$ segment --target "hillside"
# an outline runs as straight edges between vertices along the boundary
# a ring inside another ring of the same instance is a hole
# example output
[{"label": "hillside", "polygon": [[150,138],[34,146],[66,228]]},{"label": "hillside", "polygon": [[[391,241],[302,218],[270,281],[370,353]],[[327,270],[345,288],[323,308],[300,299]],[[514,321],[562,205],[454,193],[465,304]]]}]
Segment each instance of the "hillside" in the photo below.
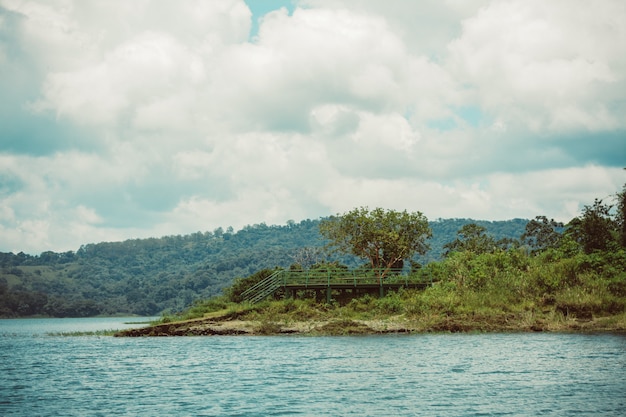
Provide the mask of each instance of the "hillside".
[{"label": "hillside", "polygon": [[[60,317],[123,314],[154,315],[166,310],[180,311],[197,299],[217,295],[237,277],[245,277],[264,268],[287,267],[297,260],[317,261],[332,260],[323,257],[321,250],[304,250],[304,248],[322,248],[324,244],[318,230],[319,220],[304,220],[299,223],[292,222],[283,226],[252,225],[236,232],[232,231],[225,232],[220,228],[212,232],[198,232],[190,235],[85,244],[75,252],[45,252],[39,255],[0,253],[0,316],[13,317],[41,314]],[[426,255],[415,260],[423,264],[439,259],[443,250],[443,245],[454,240],[457,232],[463,225],[473,222],[485,227],[495,239],[518,238],[524,231],[527,220],[520,219],[492,222],[467,219],[439,219],[430,223],[433,233],[430,243],[431,249]],[[345,257],[338,260],[349,266],[356,266],[364,262],[358,259]]]}]

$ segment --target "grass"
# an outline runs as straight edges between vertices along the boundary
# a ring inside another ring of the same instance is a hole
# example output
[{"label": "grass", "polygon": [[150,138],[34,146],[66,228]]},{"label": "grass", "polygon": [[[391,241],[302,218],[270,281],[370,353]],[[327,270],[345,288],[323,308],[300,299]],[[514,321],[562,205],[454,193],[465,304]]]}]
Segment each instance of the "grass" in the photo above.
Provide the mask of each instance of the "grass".
[{"label": "grass", "polygon": [[[336,303],[317,303],[311,299],[289,299],[266,301],[253,305],[246,303],[230,303],[222,310],[206,312],[196,309],[194,319],[187,313],[178,317],[185,320],[208,319],[215,321],[225,321],[238,320],[252,323],[254,334],[266,335],[283,333],[285,328],[299,327],[314,335],[335,335],[362,334],[398,331],[405,332],[500,332],[539,331],[626,331],[626,312],[624,299],[619,301],[620,310],[615,313],[615,306],[600,305],[597,296],[586,296],[567,290],[562,296],[550,298],[548,303],[542,298],[517,300],[504,293],[470,291],[450,284],[424,291],[408,290],[390,294],[382,298],[367,295],[353,299],[344,305]],[[564,311],[560,308],[566,299],[573,306],[573,299],[577,300],[576,311]],[[177,317],[170,317],[169,323],[175,323]]]},{"label": "grass", "polygon": [[114,330],[110,329],[108,330],[86,331],[59,332],[50,332],[46,333],[47,336],[60,337],[74,337],[97,336],[112,336],[120,330]]},{"label": "grass", "polygon": [[477,255],[470,253],[454,254],[441,262],[427,265],[421,273],[435,278],[435,284],[424,290],[409,289],[391,292],[382,298],[372,295],[364,295],[350,300],[342,299],[328,303],[318,303],[311,299],[283,299],[255,304],[230,302],[225,296],[199,302],[181,314],[163,317],[161,323],[201,318],[227,320],[243,320],[257,323],[257,333],[270,334],[280,326],[296,323],[311,323],[321,331],[330,334],[365,331],[361,325],[365,322],[388,323],[390,327],[404,326],[412,331],[426,332],[431,331],[585,331],[601,330],[626,331],[626,275],[621,264],[606,254],[578,254],[571,258],[561,258],[547,255],[528,256],[519,251]]}]

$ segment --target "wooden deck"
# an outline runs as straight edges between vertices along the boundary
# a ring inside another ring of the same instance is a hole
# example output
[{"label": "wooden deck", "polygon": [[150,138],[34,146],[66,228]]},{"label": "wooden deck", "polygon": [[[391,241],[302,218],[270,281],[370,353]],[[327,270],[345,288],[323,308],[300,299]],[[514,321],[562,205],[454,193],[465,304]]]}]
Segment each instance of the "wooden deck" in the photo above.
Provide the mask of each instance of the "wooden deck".
[{"label": "wooden deck", "polygon": [[423,289],[433,284],[431,280],[417,281],[407,275],[403,275],[398,271],[390,271],[382,277],[374,271],[295,271],[279,270],[264,280],[247,290],[243,295],[245,300],[255,303],[281,290],[287,296],[295,298],[314,295],[320,301],[325,298],[327,302],[331,302],[335,295],[338,299],[352,298],[364,294],[377,294],[382,297],[390,290],[397,290],[401,288],[412,288]]},{"label": "wooden deck", "polygon": [[298,298],[301,292],[314,291],[316,299],[321,300],[324,296],[327,302],[331,302],[335,293],[339,299],[352,298],[365,294],[376,294],[381,297],[385,296],[389,290],[397,290],[401,288],[411,288],[424,289],[430,284],[426,283],[387,283],[379,284],[359,283],[355,284],[337,283],[331,283],[327,284],[310,284],[306,285],[298,284],[288,284],[282,287],[291,298]]}]

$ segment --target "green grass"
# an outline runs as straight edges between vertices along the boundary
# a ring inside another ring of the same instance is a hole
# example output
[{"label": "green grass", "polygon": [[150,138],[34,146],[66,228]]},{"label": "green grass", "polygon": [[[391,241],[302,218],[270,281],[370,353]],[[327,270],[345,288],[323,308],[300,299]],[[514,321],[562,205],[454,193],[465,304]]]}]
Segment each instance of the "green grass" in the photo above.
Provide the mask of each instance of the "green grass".
[{"label": "green grass", "polygon": [[[467,331],[524,330],[540,329],[545,330],[569,329],[576,320],[588,320],[598,317],[626,315],[626,299],[615,296],[596,286],[591,289],[582,286],[568,287],[553,293],[519,298],[517,294],[497,286],[488,286],[480,290],[471,289],[450,281],[439,283],[425,290],[405,290],[390,293],[383,298],[367,295],[352,299],[344,305],[336,303],[318,303],[311,299],[295,299],[267,300],[254,305],[247,303],[209,302],[198,305],[180,315],[163,318],[161,323],[201,318],[234,319],[258,322],[258,334],[271,334],[275,332],[279,323],[286,324],[298,322],[323,322],[336,323],[325,330],[332,334],[341,334],[339,328],[343,326],[353,333],[361,331],[352,324],[361,321],[375,320],[380,321],[401,319],[410,321],[414,327],[423,331]],[[625,321],[619,318],[612,321],[605,318],[607,325],[614,324],[619,330]],[[224,307],[216,311],[216,307]]]},{"label": "green grass", "polygon": [[[531,257],[519,250],[482,254],[464,253],[454,254],[441,262],[430,264],[420,270],[419,276],[433,277],[435,283],[424,290],[410,289],[391,292],[381,299],[376,295],[364,295],[354,299],[319,303],[312,299],[293,299],[267,300],[254,305],[247,303],[234,303],[224,296],[198,302],[181,314],[163,317],[161,323],[199,318],[239,319],[259,322],[259,333],[270,334],[276,327],[276,323],[312,322],[343,323],[344,327],[354,327],[351,323],[370,320],[407,320],[419,331],[446,331],[543,330],[566,330],[585,329],[585,323],[601,319],[603,323],[618,330],[626,330],[624,319],[626,315],[626,273],[620,257],[603,254],[586,255],[579,253],[572,257],[559,257],[549,253]],[[340,330],[328,328],[331,333]],[[619,254],[626,256],[622,249]]]},{"label": "green grass", "polygon": [[50,332],[46,333],[47,336],[62,337],[74,337],[97,336],[112,336],[120,330],[114,330],[110,329],[108,330],[86,331],[59,332]]}]

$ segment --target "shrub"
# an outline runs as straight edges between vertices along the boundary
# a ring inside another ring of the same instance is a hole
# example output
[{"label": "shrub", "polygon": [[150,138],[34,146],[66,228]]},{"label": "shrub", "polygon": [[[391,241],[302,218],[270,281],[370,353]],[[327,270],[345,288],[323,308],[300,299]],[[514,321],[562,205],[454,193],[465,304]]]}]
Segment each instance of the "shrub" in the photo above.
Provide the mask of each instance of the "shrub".
[{"label": "shrub", "polygon": [[258,326],[256,327],[255,332],[262,335],[270,335],[279,333],[281,329],[281,327],[278,323],[264,319],[260,322]]},{"label": "shrub", "polygon": [[242,294],[249,288],[253,286],[266,278],[271,275],[274,271],[270,269],[263,269],[245,278],[236,278],[234,281],[232,286],[225,291],[226,294],[229,300],[233,302],[242,302],[243,300]]},{"label": "shrub", "polygon": [[375,300],[374,304],[375,312],[379,314],[397,314],[403,312],[404,308],[404,303],[401,297],[401,294],[397,292],[392,292],[383,297]]},{"label": "shrub", "polygon": [[353,298],[346,306],[346,310],[350,310],[357,313],[371,312],[374,308],[374,304],[375,300],[370,294],[366,294],[361,297]]},{"label": "shrub", "polygon": [[429,313],[434,313],[453,314],[462,301],[459,295],[457,284],[448,282],[446,283],[439,283],[431,287],[420,293],[413,293],[411,297],[405,302],[404,310],[406,315],[413,316]]}]

